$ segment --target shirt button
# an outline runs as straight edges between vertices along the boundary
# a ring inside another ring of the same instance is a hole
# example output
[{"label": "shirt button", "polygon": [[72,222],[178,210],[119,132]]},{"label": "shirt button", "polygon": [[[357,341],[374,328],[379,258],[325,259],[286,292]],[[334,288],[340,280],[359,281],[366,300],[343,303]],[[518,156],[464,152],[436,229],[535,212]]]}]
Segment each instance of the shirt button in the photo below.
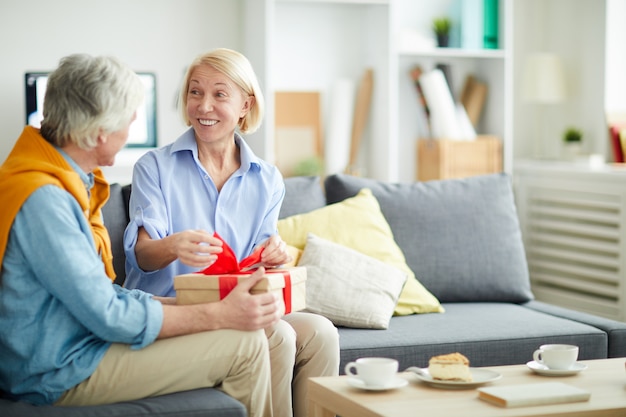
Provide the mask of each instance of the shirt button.
[{"label": "shirt button", "polygon": [[209,176],[205,174],[204,179],[207,180],[209,179]]}]

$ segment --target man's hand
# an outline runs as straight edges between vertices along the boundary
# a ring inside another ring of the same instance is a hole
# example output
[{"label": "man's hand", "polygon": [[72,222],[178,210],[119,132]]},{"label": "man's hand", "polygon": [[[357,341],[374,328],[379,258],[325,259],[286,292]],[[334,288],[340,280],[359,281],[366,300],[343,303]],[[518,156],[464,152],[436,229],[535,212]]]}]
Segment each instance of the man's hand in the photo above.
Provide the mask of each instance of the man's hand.
[{"label": "man's hand", "polygon": [[205,331],[221,329],[232,329],[249,331],[264,329],[276,324],[282,316],[281,302],[278,295],[269,292],[257,294],[251,294],[251,288],[260,281],[265,273],[265,269],[261,267],[246,279],[240,281],[236,287],[222,301],[190,305],[173,305],[166,303],[162,304],[163,312],[163,321],[158,338],[166,338]]},{"label": "man's hand", "polygon": [[221,323],[221,327],[243,330],[254,330],[267,328],[275,324],[281,317],[281,306],[279,297],[274,293],[251,294],[251,290],[263,277],[266,270],[262,267],[257,270],[248,278],[240,281],[238,285],[220,302],[222,309],[220,316]]}]

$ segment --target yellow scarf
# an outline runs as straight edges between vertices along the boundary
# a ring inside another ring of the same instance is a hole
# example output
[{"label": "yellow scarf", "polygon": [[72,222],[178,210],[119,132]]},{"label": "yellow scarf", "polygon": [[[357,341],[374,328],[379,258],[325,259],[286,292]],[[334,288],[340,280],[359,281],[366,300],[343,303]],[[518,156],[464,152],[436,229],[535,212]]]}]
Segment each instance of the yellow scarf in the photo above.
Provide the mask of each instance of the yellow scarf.
[{"label": "yellow scarf", "polygon": [[103,223],[101,209],[109,198],[109,186],[100,169],[96,168],[93,172],[95,179],[94,185],[91,190],[91,198],[79,175],[58,151],[40,135],[38,129],[28,126],[23,131],[5,162],[0,168],[0,192],[3,202],[0,206],[0,266],[5,253],[9,235],[13,222],[22,205],[35,190],[45,185],[55,185],[69,192],[77,200],[90,224],[97,251],[101,256],[107,276],[114,282],[115,276],[112,261],[112,254],[109,234]]}]

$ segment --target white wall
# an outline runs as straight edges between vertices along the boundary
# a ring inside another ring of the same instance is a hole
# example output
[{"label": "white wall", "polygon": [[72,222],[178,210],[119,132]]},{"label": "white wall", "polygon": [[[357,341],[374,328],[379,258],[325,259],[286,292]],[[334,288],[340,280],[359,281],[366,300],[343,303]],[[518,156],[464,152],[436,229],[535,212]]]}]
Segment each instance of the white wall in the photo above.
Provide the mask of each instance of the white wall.
[{"label": "white wall", "polygon": [[624,19],[626,16],[626,1],[622,0],[607,0],[606,18],[607,20],[607,40],[606,45],[607,50],[606,65],[606,85],[611,87],[606,89],[605,107],[608,111],[626,113],[626,69],[626,54],[624,54],[624,46],[626,43],[626,25],[624,25]]},{"label": "white wall", "polygon": [[[605,88],[612,88],[605,84],[605,53],[606,2],[595,0],[521,0],[515,2],[515,53],[514,144],[516,158],[528,158],[536,156],[549,159],[559,159],[562,155],[562,134],[569,125],[582,129],[584,152],[608,155],[604,104]],[[523,101],[522,86],[524,64],[529,55],[535,52],[548,52],[557,54],[563,62],[566,81],[567,97],[563,102],[552,104],[531,103]]]},{"label": "white wall", "polygon": [[[4,161],[25,124],[24,72],[38,70],[47,71],[55,68],[60,58],[69,54],[81,52],[97,55],[115,55],[138,71],[156,72],[157,77],[158,135],[160,144],[170,143],[185,129],[174,107],[177,90],[185,68],[196,55],[217,47],[241,48],[242,32],[240,25],[231,23],[241,21],[241,2],[232,0],[113,0],[97,1],[75,0],[0,0],[0,127],[2,134],[0,141],[0,161]],[[118,162],[122,161],[129,156],[119,155]]]}]

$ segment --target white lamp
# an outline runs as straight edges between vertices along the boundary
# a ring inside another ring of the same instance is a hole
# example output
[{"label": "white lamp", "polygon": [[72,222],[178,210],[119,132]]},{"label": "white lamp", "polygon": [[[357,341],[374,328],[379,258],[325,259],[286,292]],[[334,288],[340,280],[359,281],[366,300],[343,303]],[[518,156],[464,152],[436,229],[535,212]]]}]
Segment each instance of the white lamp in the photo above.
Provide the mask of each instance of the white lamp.
[{"label": "white lamp", "polygon": [[[522,87],[522,96],[525,101],[542,105],[554,104],[562,102],[566,99],[565,73],[560,59],[556,54],[540,52],[531,54],[527,59],[524,73],[524,77]],[[545,109],[536,108],[536,113],[537,126],[534,139],[535,153],[537,157],[545,157],[542,141],[546,139],[544,131],[545,125],[543,121],[545,111],[540,111]]]},{"label": "white lamp", "polygon": [[557,103],[562,101],[566,98],[565,75],[561,61],[557,55],[549,53],[534,53],[528,57],[524,74],[523,93],[524,99],[531,102],[540,103]]}]

